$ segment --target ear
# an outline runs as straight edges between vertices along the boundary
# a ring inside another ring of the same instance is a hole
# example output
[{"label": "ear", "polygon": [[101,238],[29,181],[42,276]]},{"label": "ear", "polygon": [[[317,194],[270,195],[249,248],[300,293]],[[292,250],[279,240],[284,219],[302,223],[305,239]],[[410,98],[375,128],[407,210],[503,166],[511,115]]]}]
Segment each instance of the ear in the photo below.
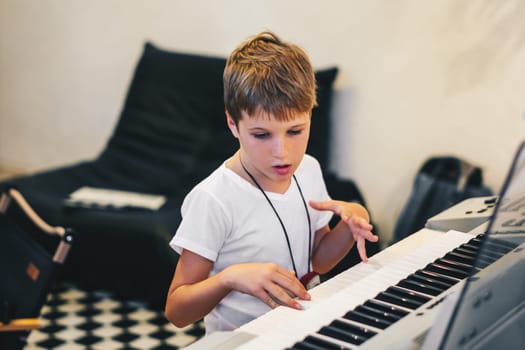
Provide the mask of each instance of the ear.
[{"label": "ear", "polygon": [[235,122],[228,112],[226,110],[226,114],[227,124],[230,130],[235,138],[239,138],[239,135],[237,126]]}]

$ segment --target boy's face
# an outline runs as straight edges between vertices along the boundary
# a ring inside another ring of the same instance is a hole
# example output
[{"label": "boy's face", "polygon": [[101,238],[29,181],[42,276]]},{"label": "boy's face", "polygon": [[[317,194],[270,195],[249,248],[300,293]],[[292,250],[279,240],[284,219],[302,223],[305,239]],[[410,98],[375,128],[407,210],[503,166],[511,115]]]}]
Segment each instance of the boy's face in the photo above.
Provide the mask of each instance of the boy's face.
[{"label": "boy's face", "polygon": [[240,154],[243,164],[265,190],[279,192],[287,188],[292,176],[302,160],[306,150],[310,131],[310,112],[299,113],[289,120],[281,121],[263,112],[250,116],[244,111],[238,125],[228,116],[228,125],[234,136],[239,139],[240,147]]}]

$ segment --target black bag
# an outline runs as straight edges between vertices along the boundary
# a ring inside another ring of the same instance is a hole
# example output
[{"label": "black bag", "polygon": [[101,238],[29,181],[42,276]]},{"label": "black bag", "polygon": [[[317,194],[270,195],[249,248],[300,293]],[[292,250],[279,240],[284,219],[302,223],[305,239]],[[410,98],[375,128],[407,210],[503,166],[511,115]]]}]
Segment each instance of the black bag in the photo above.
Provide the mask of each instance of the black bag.
[{"label": "black bag", "polygon": [[491,189],[483,185],[482,170],[466,161],[455,157],[433,157],[426,160],[416,176],[411,194],[396,223],[393,238],[394,243],[423,228],[429,218],[467,198],[482,196],[489,196],[493,194]]},{"label": "black bag", "polygon": [[[37,215],[19,192],[14,189],[9,189],[4,193],[0,193],[0,349],[15,349],[23,347],[28,331],[38,326],[37,319],[59,269],[66,259],[73,240],[72,231],[58,226],[54,227],[50,226]],[[45,243],[52,243],[53,248],[49,249]],[[13,201],[18,205],[11,205]],[[46,237],[52,240],[47,242]]]}]

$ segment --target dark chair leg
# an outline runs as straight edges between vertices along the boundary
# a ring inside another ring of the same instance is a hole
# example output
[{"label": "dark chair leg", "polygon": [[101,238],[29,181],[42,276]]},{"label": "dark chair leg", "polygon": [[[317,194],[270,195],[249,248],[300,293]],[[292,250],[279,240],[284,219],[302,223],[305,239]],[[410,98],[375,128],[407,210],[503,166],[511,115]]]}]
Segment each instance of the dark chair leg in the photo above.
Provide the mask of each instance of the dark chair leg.
[{"label": "dark chair leg", "polygon": [[8,331],[10,332],[0,332],[0,349],[13,350],[22,350],[27,344],[27,339],[29,335],[29,331],[12,331],[14,332]]}]

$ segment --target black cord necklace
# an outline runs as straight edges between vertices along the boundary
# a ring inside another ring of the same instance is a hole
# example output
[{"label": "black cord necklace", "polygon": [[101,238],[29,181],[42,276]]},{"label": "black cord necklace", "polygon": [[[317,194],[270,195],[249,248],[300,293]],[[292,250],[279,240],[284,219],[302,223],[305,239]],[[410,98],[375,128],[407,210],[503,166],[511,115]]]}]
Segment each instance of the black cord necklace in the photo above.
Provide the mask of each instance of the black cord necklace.
[{"label": "black cord necklace", "polygon": [[[252,174],[247,170],[239,155],[239,160],[241,165],[243,169],[250,178],[255,184],[264,196],[269,204],[273,210],[281,225],[287,244],[293,268],[297,278],[299,278],[298,273],[294,259],[289,238],[286,228],[281,218],[273,204],[263,189]],[[308,233],[309,240],[308,241],[308,252],[307,273],[310,273],[311,247],[312,234],[311,231],[311,220],[306,202],[301,188],[294,174],[293,177],[299,192],[306,212],[308,223],[309,232]]]}]

